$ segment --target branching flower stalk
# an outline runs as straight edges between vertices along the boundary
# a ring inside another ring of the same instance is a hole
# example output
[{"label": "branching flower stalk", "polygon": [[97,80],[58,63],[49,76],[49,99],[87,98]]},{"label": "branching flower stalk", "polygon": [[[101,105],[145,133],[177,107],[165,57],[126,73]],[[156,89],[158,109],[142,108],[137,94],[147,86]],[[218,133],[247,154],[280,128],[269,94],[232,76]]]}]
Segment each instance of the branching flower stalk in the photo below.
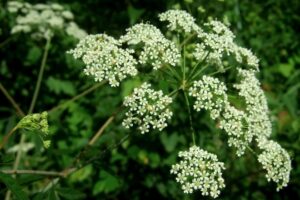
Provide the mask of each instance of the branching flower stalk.
[{"label": "branching flower stalk", "polygon": [[[271,133],[271,126],[266,98],[255,75],[258,70],[258,59],[251,51],[235,43],[235,36],[228,27],[219,21],[213,20],[205,23],[203,27],[198,26],[195,19],[185,11],[177,10],[170,10],[159,15],[160,20],[167,23],[170,35],[175,35],[169,39],[162,34],[159,29],[149,24],[140,23],[126,30],[126,34],[117,39],[104,34],[88,36],[79,42],[76,48],[69,51],[74,57],[82,59],[86,66],[85,70],[86,74],[94,77],[96,81],[107,80],[112,87],[117,87],[127,78],[138,76],[143,80],[143,75],[147,81],[139,87],[134,89],[131,95],[125,97],[124,106],[127,110],[122,124],[126,128],[136,127],[143,134],[152,131],[161,131],[166,127],[173,116],[171,106],[176,97],[172,95],[166,95],[167,91],[157,90],[151,81],[151,74],[161,72],[169,78],[171,77],[170,88],[178,88],[183,91],[183,97],[188,109],[189,123],[192,134],[193,146],[187,151],[180,152],[179,157],[184,158],[181,162],[172,166],[171,173],[176,175],[176,181],[180,183],[185,193],[191,193],[198,190],[205,196],[218,197],[221,189],[225,187],[222,172],[225,168],[223,163],[218,160],[217,156],[206,151],[197,146],[195,137],[197,136],[193,126],[192,112],[190,108],[190,97],[195,99],[193,107],[196,112],[207,111],[212,119],[220,123],[220,127],[228,138],[228,145],[235,148],[237,156],[242,156],[246,149],[251,149],[254,140],[262,151],[257,158],[267,172],[267,180],[276,182],[279,190],[287,185],[291,168],[291,162],[288,153],[280,147],[280,145],[269,140]],[[228,85],[219,78],[225,71],[237,74],[236,79],[238,83],[229,85],[237,90],[233,93],[244,102],[244,107],[238,108],[228,97],[232,93],[227,90]],[[170,94],[177,94],[178,90],[176,90]],[[151,73],[145,73],[150,68]]]}]

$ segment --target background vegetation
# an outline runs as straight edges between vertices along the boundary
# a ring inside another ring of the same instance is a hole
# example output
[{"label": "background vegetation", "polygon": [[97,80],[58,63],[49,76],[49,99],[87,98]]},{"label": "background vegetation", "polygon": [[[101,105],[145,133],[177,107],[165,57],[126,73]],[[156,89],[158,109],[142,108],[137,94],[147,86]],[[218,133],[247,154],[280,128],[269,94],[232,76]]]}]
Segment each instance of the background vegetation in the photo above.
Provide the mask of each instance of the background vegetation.
[{"label": "background vegetation", "polygon": [[[272,138],[279,142],[291,154],[293,169],[289,186],[277,193],[273,184],[266,181],[262,170],[253,155],[249,152],[239,159],[227,145],[225,140],[208,116],[203,113],[195,113],[193,118],[197,119],[196,128],[201,136],[198,144],[209,151],[217,153],[221,161],[226,163],[225,179],[226,187],[221,194],[220,199],[295,199],[300,198],[300,112],[299,108],[300,96],[300,50],[299,46],[300,4],[299,0],[250,0],[241,1],[237,0],[220,1],[188,0],[183,1],[137,0],[112,1],[108,0],[92,0],[78,1],[60,0],[59,3],[69,8],[75,15],[76,22],[90,34],[100,33],[104,32],[116,36],[123,34],[125,29],[134,23],[143,21],[158,24],[157,14],[171,8],[182,8],[193,14],[200,24],[210,17],[229,22],[232,30],[236,33],[238,42],[253,51],[260,59],[260,79],[267,96],[273,122],[273,133]],[[67,177],[60,177],[33,175],[17,175],[16,181],[31,199],[169,199],[201,199],[200,194],[185,196],[169,172],[171,164],[175,163],[178,151],[185,149],[190,144],[188,117],[187,113],[181,111],[181,101],[173,106],[176,117],[162,133],[154,133],[142,135],[133,130],[126,130],[120,125],[123,113],[118,113],[115,120],[111,123],[94,145],[81,154],[76,166],[85,166]],[[59,172],[71,166],[74,159],[90,139],[122,103],[122,99],[135,85],[135,81],[126,81],[118,88],[111,89],[107,84],[74,101],[49,113],[50,132],[54,133],[52,146],[47,150],[43,149],[40,141],[36,134],[18,132],[11,138],[0,156],[0,169],[10,169],[15,158],[15,154],[21,134],[27,134],[26,145],[34,144],[34,148],[29,148],[21,160],[19,169],[33,169]],[[36,42],[26,35],[10,35],[12,20],[4,9],[6,1],[2,2],[0,16],[0,56],[0,82],[26,113],[29,107],[42,57],[44,42]],[[34,112],[49,110],[95,85],[94,81],[82,74],[82,65],[64,52],[77,45],[75,40],[68,38],[54,37],[51,44],[42,86]],[[0,93],[0,140],[19,121],[20,117],[5,96]],[[0,181],[0,199],[4,198],[7,188]],[[39,2],[33,0],[29,3]]]}]

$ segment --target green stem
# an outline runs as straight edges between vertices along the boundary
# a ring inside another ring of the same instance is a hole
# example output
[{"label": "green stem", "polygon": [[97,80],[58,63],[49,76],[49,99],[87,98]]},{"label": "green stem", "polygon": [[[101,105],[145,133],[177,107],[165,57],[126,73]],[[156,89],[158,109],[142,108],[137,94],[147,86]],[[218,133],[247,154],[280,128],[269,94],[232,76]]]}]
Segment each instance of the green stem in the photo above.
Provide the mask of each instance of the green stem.
[{"label": "green stem", "polygon": [[189,118],[190,126],[192,133],[193,144],[196,145],[195,138],[195,131],[193,127],[193,123],[192,116],[190,108],[190,104],[186,93],[183,89],[184,98],[185,96],[185,101],[187,105],[188,112]]},{"label": "green stem", "polygon": [[219,70],[215,72],[208,74],[208,76],[212,76],[220,73],[223,73],[227,70],[233,67],[228,67],[226,68],[222,69],[224,70]]},{"label": "green stem", "polygon": [[[197,62],[195,66],[194,66],[192,71],[188,77],[187,80],[188,81],[193,77],[195,72],[198,68],[198,66],[201,66],[205,61],[209,54],[208,52],[205,57],[200,61]],[[200,70],[201,71],[203,68]]]},{"label": "green stem", "polygon": [[170,97],[177,93],[180,89],[181,91],[181,88],[179,88],[175,90],[168,94],[169,97],[170,95]]},{"label": "green stem", "polygon": [[183,47],[183,73],[182,71],[183,75],[183,81],[187,80],[185,78],[186,64],[185,48],[185,44]]},{"label": "green stem", "polygon": [[195,36],[198,34],[195,32],[192,34],[181,43],[180,42],[180,47],[184,46],[185,44]]},{"label": "green stem", "polygon": [[249,146],[247,144],[246,148],[256,157],[257,155],[255,151]]},{"label": "green stem", "polygon": [[42,60],[40,70],[39,72],[37,81],[33,97],[31,103],[28,113],[29,114],[31,114],[33,112],[35,105],[39,92],[41,84],[42,78],[43,78],[44,70],[45,68],[48,55],[48,53],[51,41],[51,38],[48,38],[46,41],[46,43]]},{"label": "green stem", "polygon": [[192,80],[199,76],[205,69],[208,69],[206,68],[210,65],[206,65],[200,69],[197,73],[192,76],[191,76],[190,80]]},{"label": "green stem", "polygon": [[[179,80],[180,80],[180,76],[179,75],[176,71],[177,70],[172,69],[172,66],[166,66],[168,67],[161,68],[161,70],[164,74],[165,73],[171,77],[176,80],[176,79]],[[170,72],[167,71],[170,70]]]}]

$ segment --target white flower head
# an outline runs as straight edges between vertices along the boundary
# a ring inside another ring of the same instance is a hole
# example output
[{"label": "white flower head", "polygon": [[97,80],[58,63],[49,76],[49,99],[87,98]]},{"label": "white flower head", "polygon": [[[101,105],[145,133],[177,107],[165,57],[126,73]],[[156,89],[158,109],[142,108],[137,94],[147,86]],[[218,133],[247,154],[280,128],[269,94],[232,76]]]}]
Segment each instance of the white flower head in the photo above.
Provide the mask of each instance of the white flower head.
[{"label": "white flower head", "polygon": [[188,151],[183,151],[179,152],[179,157],[182,159],[179,163],[172,165],[171,174],[176,174],[176,181],[180,183],[184,193],[192,193],[195,191],[200,190],[203,196],[210,196],[214,198],[218,197],[221,189],[225,187],[224,180],[222,176],[222,172],[225,168],[223,163],[218,161],[217,156],[204,150],[203,150],[196,146],[192,146]]},{"label": "white flower head", "polygon": [[[65,32],[69,35],[79,39],[78,36],[80,31],[81,38],[86,35],[85,31],[81,29],[76,25],[76,31],[74,27],[75,22],[73,22],[73,15],[69,10],[64,10],[63,6],[55,3],[53,4],[40,4],[42,3],[32,5],[32,4],[15,1],[10,1],[8,4],[8,11],[17,15],[16,19],[16,23],[10,32],[13,34],[21,32],[26,33],[31,33],[31,36],[36,39],[45,38],[52,37],[55,31]],[[70,32],[70,25],[72,29],[73,28]]]},{"label": "white flower head", "polygon": [[183,30],[184,32],[189,33],[193,31],[199,31],[200,29],[196,23],[195,24],[195,19],[190,14],[185,11],[181,10],[169,10],[165,12],[160,14],[159,17],[160,21],[167,21],[169,24],[167,26],[170,30],[175,31],[173,30],[179,31],[179,32]]},{"label": "white flower head", "polygon": [[236,154],[239,156],[243,155],[247,146],[252,140],[252,136],[245,128],[246,119],[246,115],[243,111],[239,110],[227,103],[224,108],[222,112],[220,123],[220,128],[225,131],[228,136],[228,142],[229,146],[232,146],[236,148]]},{"label": "white flower head", "polygon": [[124,127],[129,128],[133,126],[133,125],[137,125],[139,130],[142,134],[147,132],[151,129],[157,129],[160,131],[167,126],[167,120],[170,119],[173,113],[169,110],[168,105],[172,102],[172,98],[164,95],[162,91],[156,91],[150,88],[150,84],[144,82],[139,88],[135,88],[132,95],[126,97],[124,101],[124,106],[128,108],[128,110],[126,113],[126,119],[124,119],[122,123]]},{"label": "white flower head", "polygon": [[269,115],[269,111],[266,98],[262,89],[261,89],[259,80],[255,76],[255,70],[248,70],[238,69],[238,75],[241,79],[240,83],[234,85],[235,88],[239,90],[239,96],[243,97],[245,101],[246,107],[245,111],[247,115],[247,122],[248,126],[249,134],[254,135],[258,137],[263,136],[267,138],[271,136],[272,130],[272,126]]},{"label": "white flower head", "polygon": [[164,37],[164,36],[154,25],[140,23],[135,25],[132,27],[127,29],[127,33],[120,38],[120,43],[126,43],[129,45],[142,45],[142,50],[139,56],[139,64],[149,64],[153,66],[154,70],[161,68],[164,64],[168,64],[174,67],[179,61],[180,55],[179,51],[174,43]]},{"label": "white flower head", "polygon": [[265,139],[266,138],[260,138],[259,142],[259,146],[263,151],[258,157],[258,161],[262,164],[263,170],[264,168],[267,172],[266,177],[268,181],[273,181],[278,184],[277,185],[277,191],[287,186],[288,182],[289,182],[290,172],[292,168],[291,166],[291,162],[290,157],[286,150],[281,147],[277,142]]},{"label": "white flower head", "polygon": [[94,35],[90,35],[81,40],[77,45],[75,49],[70,50],[68,53],[72,54],[76,58],[82,58],[82,59],[86,66],[83,73],[94,77],[95,81],[99,81],[107,80],[112,87],[119,86],[120,82],[128,76],[134,76],[137,74],[137,70],[135,67],[137,63],[133,56],[131,55],[132,51],[123,49],[118,46],[120,46],[119,42],[112,37],[108,36],[105,34],[98,34]]},{"label": "white flower head", "polygon": [[224,106],[227,102],[227,98],[226,91],[227,89],[224,83],[223,83],[216,78],[204,75],[201,79],[202,80],[194,81],[192,86],[189,90],[189,95],[196,98],[196,100],[194,104],[194,108],[196,111],[200,111],[202,109],[206,109],[204,110],[210,111],[210,115],[212,119],[215,119],[219,117],[224,107]]},{"label": "white flower head", "polygon": [[226,59],[226,57],[230,56],[235,59],[237,63],[241,64],[246,65],[253,69],[258,70],[258,60],[256,56],[249,50],[245,48],[241,47],[234,42],[235,36],[229,28],[221,22],[216,20],[213,20],[203,25],[207,31],[198,31],[198,37],[201,42],[197,44],[195,49],[194,56],[197,60],[201,60],[205,57],[207,62],[222,68],[223,67],[223,63]]}]

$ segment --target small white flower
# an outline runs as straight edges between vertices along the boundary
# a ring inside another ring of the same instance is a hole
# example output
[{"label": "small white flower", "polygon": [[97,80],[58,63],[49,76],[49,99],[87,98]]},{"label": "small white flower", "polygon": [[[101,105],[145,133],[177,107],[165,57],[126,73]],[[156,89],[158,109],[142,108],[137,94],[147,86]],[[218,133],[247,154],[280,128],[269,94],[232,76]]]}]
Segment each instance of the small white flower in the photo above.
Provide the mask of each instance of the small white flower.
[{"label": "small white flower", "polygon": [[273,181],[278,184],[277,185],[277,191],[287,186],[288,182],[289,182],[290,172],[292,168],[291,166],[291,162],[290,157],[286,150],[281,147],[278,143],[274,141],[268,140],[265,138],[261,137],[259,140],[259,146],[261,150],[262,148],[262,153],[258,156],[258,160],[262,165],[262,166],[267,172],[266,177],[268,181]]},{"label": "small white flower", "polygon": [[185,11],[181,10],[169,10],[165,12],[160,14],[159,17],[160,21],[165,21],[169,22],[169,23],[167,27],[171,30],[176,30],[180,32],[182,30],[187,33],[189,33],[196,30],[199,31],[200,28],[198,26],[195,22],[195,20],[190,14]]},{"label": "small white flower", "polygon": [[11,33],[13,34],[21,32],[26,33],[31,33],[31,36],[36,39],[47,38],[51,35],[52,36],[55,31],[65,32],[69,35],[73,36],[76,38],[81,38],[87,34],[79,28],[75,22],[71,21],[73,18],[73,14],[69,11],[64,9],[61,5],[57,4],[40,4],[42,3],[32,5],[32,4],[14,1],[10,1],[8,4],[8,11],[17,14],[16,19],[16,25],[12,28]]},{"label": "small white flower", "polygon": [[126,113],[126,117],[123,121],[123,126],[127,128],[132,127],[135,123],[138,127],[138,128],[142,134],[150,131],[150,129],[157,129],[160,131],[166,127],[167,125],[166,121],[172,117],[172,113],[168,107],[172,100],[170,97],[163,95],[162,91],[155,91],[150,88],[150,84],[144,82],[139,88],[135,88],[132,95],[125,98],[124,102],[124,106],[130,108]]},{"label": "small white flower", "polygon": [[179,62],[180,54],[174,43],[166,39],[159,29],[152,25],[140,23],[128,29],[126,34],[120,38],[120,43],[127,43],[129,46],[142,45],[142,50],[139,56],[139,64],[149,64],[153,66],[154,70],[161,68],[164,64],[168,64],[174,66]]},{"label": "small white flower", "polygon": [[229,146],[234,146],[236,149],[236,154],[239,156],[243,155],[246,148],[252,140],[253,135],[249,135],[249,132],[246,130],[244,125],[245,121],[246,115],[243,111],[239,110],[232,106],[227,103],[224,108],[220,122],[220,128],[224,130],[227,134],[229,138],[228,137],[228,142]]},{"label": "small white flower", "polygon": [[218,161],[217,156],[204,150],[203,150],[196,146],[192,146],[188,151],[183,151],[179,152],[178,156],[182,159],[179,163],[172,165],[171,174],[176,174],[176,181],[180,183],[184,193],[192,193],[197,190],[200,190],[203,196],[210,196],[214,198],[218,197],[221,189],[225,188],[224,180],[222,177],[222,172],[225,168],[223,163]]},{"label": "small white flower", "polygon": [[227,102],[226,88],[225,84],[220,81],[216,78],[211,77],[207,76],[204,75],[201,79],[202,80],[194,81],[192,86],[189,90],[189,95],[196,98],[196,100],[194,104],[194,109],[197,111],[201,111],[199,110],[204,109],[210,111],[210,115],[212,119],[215,119],[219,117],[224,107],[224,106]]},{"label": "small white flower", "polygon": [[202,60],[206,57],[206,62],[217,66],[223,69],[223,63],[228,56],[232,56],[237,62],[241,64],[245,64],[258,71],[258,60],[256,56],[249,50],[245,48],[239,46],[234,42],[235,36],[226,25],[217,20],[213,20],[204,24],[208,32],[201,31],[197,31],[198,37],[201,42],[197,44],[195,50],[194,55],[197,60]]},{"label": "small white flower", "polygon": [[66,33],[69,35],[73,36],[73,37],[78,39],[80,40],[87,36],[87,34],[83,29],[79,28],[77,24],[73,22],[71,22],[67,25],[66,29]]},{"label": "small white flower", "polygon": [[70,50],[68,53],[72,54],[76,58],[81,58],[86,65],[84,72],[87,75],[93,76],[95,80],[100,82],[104,80],[108,80],[110,85],[113,87],[119,86],[120,82],[128,76],[134,76],[138,73],[135,67],[137,63],[131,54],[132,52],[129,50],[125,50],[119,47],[120,43],[112,37],[108,36],[105,34],[97,34],[95,35],[90,35],[81,40],[77,45],[75,49]]},{"label": "small white flower", "polygon": [[252,135],[254,135],[258,137],[263,136],[267,138],[271,136],[272,130],[272,126],[269,115],[269,111],[266,98],[262,89],[261,89],[259,80],[255,76],[255,71],[251,70],[247,70],[239,69],[238,71],[238,75],[241,79],[240,83],[234,85],[239,91],[239,96],[243,97],[245,101],[246,106],[247,120],[248,128]]}]

